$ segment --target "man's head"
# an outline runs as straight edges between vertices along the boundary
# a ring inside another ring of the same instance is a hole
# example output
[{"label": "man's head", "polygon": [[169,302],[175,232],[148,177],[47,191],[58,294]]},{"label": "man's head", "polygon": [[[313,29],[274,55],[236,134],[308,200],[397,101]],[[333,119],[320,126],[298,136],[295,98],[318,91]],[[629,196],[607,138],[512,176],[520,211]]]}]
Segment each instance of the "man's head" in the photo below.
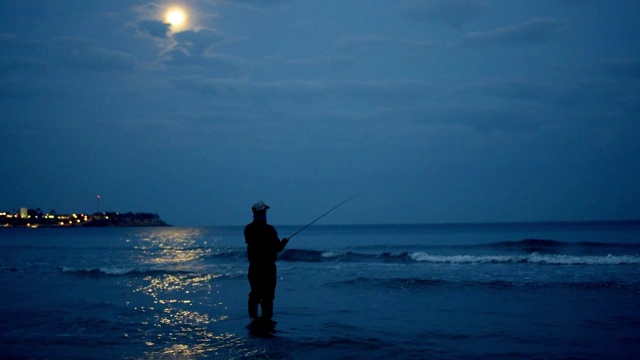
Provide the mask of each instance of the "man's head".
[{"label": "man's head", "polygon": [[267,205],[262,201],[258,201],[252,205],[252,212],[256,213],[259,212],[266,212],[270,207]]}]

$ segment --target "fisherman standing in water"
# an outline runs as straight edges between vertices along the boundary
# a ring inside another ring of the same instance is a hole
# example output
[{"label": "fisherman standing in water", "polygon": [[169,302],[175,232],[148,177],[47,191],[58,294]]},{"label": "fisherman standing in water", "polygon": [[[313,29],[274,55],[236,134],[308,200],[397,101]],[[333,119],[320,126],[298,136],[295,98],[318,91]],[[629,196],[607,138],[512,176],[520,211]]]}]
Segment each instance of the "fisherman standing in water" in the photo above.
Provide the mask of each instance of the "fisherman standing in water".
[{"label": "fisherman standing in water", "polygon": [[251,289],[249,296],[248,305],[249,317],[256,319],[258,316],[258,304],[261,304],[262,314],[262,319],[269,320],[273,317],[273,301],[275,297],[275,291],[277,279],[277,271],[275,262],[277,258],[277,253],[281,252],[285,247],[290,239],[286,238],[280,239],[274,227],[267,224],[266,213],[269,208],[263,201],[258,201],[252,207],[253,217],[253,221],[245,227],[244,233],[249,263],[248,277]]}]

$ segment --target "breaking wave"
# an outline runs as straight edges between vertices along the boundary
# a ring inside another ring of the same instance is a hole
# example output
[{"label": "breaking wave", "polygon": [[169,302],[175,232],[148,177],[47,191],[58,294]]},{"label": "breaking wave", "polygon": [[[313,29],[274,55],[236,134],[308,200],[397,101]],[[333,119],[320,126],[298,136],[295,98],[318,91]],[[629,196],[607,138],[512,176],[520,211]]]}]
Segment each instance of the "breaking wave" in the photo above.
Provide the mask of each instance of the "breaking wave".
[{"label": "breaking wave", "polygon": [[564,251],[601,251],[605,249],[609,249],[613,251],[640,251],[640,244],[628,243],[614,243],[592,242],[563,242],[554,240],[542,239],[525,239],[518,241],[509,241],[492,243],[484,246],[495,249],[518,250],[529,253],[533,252],[550,253],[556,253]]},{"label": "breaking wave", "polygon": [[[640,251],[640,244],[571,243],[561,242],[552,240],[527,239],[516,242],[502,242],[483,245],[463,246],[455,246],[447,248],[448,254],[444,255],[428,248],[417,251],[383,251],[379,248],[377,252],[331,251],[324,251],[293,249],[287,250],[279,256],[280,261],[297,262],[344,262],[348,263],[361,262],[406,263],[441,264],[498,264],[521,263],[552,265],[613,265],[640,264],[640,255],[633,255],[628,252]],[[607,253],[608,250],[615,254]]]},{"label": "breaking wave", "polygon": [[432,263],[464,264],[511,263],[526,263],[556,265],[612,265],[635,264],[640,264],[640,257],[631,255],[622,255],[616,256],[612,255],[600,256],[549,255],[534,253],[527,255],[520,256],[516,255],[486,255],[482,256],[468,255],[456,255],[452,256],[432,255],[425,253],[418,252],[410,254],[410,257],[417,262]]},{"label": "breaking wave", "polygon": [[129,268],[112,266],[110,267],[82,268],[66,267],[61,267],[59,270],[64,273],[82,276],[99,277],[107,277],[114,276],[112,277],[125,276],[154,276],[168,274],[188,274],[191,272],[180,270],[148,269],[145,270],[141,269]]},{"label": "breaking wave", "polygon": [[467,288],[465,287],[496,289],[527,288],[566,288],[595,290],[602,289],[619,289],[636,291],[640,290],[640,283],[636,282],[611,281],[553,282],[539,282],[492,280],[481,281],[475,280],[455,280],[412,278],[382,278],[358,277],[351,279],[328,283],[329,286],[346,286],[381,287],[399,290],[411,290],[428,289],[442,287],[456,287]]}]

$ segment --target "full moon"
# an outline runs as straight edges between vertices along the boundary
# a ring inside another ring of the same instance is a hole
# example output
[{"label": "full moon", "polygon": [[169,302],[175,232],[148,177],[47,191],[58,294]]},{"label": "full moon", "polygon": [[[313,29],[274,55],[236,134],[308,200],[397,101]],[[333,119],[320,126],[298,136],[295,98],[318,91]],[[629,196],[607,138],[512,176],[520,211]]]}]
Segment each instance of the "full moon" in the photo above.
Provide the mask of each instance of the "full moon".
[{"label": "full moon", "polygon": [[188,18],[186,11],[180,8],[174,7],[166,11],[164,16],[164,20],[171,25],[171,30],[176,31],[186,27]]}]

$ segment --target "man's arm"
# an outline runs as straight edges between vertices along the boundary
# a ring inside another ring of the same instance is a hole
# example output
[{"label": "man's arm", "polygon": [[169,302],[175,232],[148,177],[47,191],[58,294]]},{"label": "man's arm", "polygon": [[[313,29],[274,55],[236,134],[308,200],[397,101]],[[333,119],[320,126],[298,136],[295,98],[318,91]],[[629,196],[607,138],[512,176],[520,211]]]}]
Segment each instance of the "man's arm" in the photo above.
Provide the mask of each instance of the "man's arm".
[{"label": "man's arm", "polygon": [[283,250],[286,246],[288,244],[289,240],[288,238],[283,238],[283,239],[279,241],[278,252],[284,251]]}]

